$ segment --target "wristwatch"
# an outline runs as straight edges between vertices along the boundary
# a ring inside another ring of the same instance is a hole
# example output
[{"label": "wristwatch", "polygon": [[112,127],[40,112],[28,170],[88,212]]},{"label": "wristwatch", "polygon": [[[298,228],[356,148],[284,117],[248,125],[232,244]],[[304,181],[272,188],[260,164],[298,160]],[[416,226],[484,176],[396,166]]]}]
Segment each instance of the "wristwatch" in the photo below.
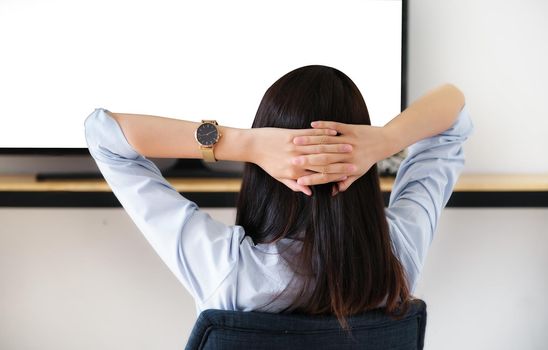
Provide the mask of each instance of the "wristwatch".
[{"label": "wristwatch", "polygon": [[214,153],[214,146],[219,140],[222,135],[217,127],[218,124],[216,120],[202,120],[195,132],[195,138],[199,144],[203,157],[206,162],[215,162],[216,160]]}]

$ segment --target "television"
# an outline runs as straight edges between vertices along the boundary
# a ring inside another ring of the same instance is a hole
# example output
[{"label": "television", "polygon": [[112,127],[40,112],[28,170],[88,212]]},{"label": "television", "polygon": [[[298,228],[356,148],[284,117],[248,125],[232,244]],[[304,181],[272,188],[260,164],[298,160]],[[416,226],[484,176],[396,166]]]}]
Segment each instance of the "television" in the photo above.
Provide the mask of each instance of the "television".
[{"label": "television", "polygon": [[41,155],[89,155],[84,135],[84,119],[98,106],[116,112],[146,114],[189,120],[216,119],[222,125],[244,128],[250,127],[259,103],[267,88],[284,74],[296,68],[311,64],[332,66],[346,73],[356,84],[362,93],[369,109],[372,125],[381,126],[401,112],[405,105],[406,41],[406,0],[298,0],[255,1],[251,0],[172,1],[168,0],[141,1],[121,0],[59,0],[52,2],[29,1],[0,3],[0,97],[0,154]]}]

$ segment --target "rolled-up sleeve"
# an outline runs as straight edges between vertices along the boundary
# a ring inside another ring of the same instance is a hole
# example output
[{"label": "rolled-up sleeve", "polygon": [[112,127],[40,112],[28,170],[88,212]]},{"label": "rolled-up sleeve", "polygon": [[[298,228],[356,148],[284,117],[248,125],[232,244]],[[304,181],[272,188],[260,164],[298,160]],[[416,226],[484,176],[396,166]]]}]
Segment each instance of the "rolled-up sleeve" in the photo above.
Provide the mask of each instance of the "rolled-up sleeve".
[{"label": "rolled-up sleeve", "polygon": [[402,162],[397,173],[390,197],[386,214],[390,229],[391,237],[395,252],[402,263],[406,271],[411,290],[414,290],[428,250],[433,239],[441,212],[447,203],[465,163],[463,144],[473,132],[474,127],[465,105],[459,113],[457,119],[449,129],[437,135],[419,141],[409,147],[407,156]]},{"label": "rolled-up sleeve", "polygon": [[84,123],[86,140],[89,151],[109,186],[127,213],[162,260],[192,295],[198,304],[209,297],[238,263],[239,253],[239,245],[245,235],[239,226],[230,226],[213,219],[206,213],[200,210],[195,203],[183,197],[162,175],[160,171],[154,163],[137,152],[128,142],[120,126],[105,108],[96,108],[86,119]]}]

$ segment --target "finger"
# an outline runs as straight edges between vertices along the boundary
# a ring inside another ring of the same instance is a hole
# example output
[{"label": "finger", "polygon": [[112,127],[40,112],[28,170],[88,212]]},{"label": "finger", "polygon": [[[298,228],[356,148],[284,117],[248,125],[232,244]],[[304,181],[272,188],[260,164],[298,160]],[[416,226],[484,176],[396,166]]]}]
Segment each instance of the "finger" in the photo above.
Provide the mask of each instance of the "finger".
[{"label": "finger", "polygon": [[306,169],[302,166],[291,166],[291,168],[288,168],[285,174],[280,176],[280,178],[275,178],[280,181],[281,178],[285,179],[294,180],[296,181],[299,177],[310,175],[316,173],[316,171],[308,170]]},{"label": "finger", "polygon": [[332,189],[332,196],[334,196],[339,193],[338,187],[338,183],[334,183],[336,184],[333,184]]},{"label": "finger", "polygon": [[314,136],[298,136],[293,139],[293,143],[297,145],[303,145],[324,144],[337,144],[344,143],[340,136],[324,135],[316,135]]},{"label": "finger", "polygon": [[358,177],[356,176],[350,176],[345,180],[343,180],[338,183],[338,188],[340,192],[343,192],[347,190],[354,181],[358,179]]},{"label": "finger", "polygon": [[336,163],[348,163],[351,158],[348,154],[344,153],[326,153],[324,154],[314,154],[298,156],[291,159],[292,164],[297,165],[303,166],[310,170],[316,171],[320,171],[322,170],[314,170],[308,166],[324,166]]},{"label": "finger", "polygon": [[296,181],[297,180],[285,179],[277,179],[284,184],[289,188],[295,192],[302,192],[309,196],[312,194],[310,188],[307,186],[303,185],[299,185]]},{"label": "finger", "polygon": [[302,192],[311,197],[312,193],[309,187],[305,185],[302,185],[298,184],[296,180],[286,179],[277,179],[295,192]]},{"label": "finger", "polygon": [[300,177],[297,181],[298,184],[307,186],[321,184],[338,181],[343,181],[347,178],[347,174],[335,174],[319,173],[308,175],[309,176]]},{"label": "finger", "polygon": [[307,169],[314,171],[318,173],[335,174],[345,174],[348,176],[353,175],[357,168],[354,164],[348,163],[335,163],[337,164],[332,164],[316,166],[306,166]]},{"label": "finger", "polygon": [[353,149],[352,145],[348,144],[321,144],[319,145],[314,145],[296,146],[294,151],[304,154],[332,153],[347,153],[352,151]]},{"label": "finger", "polygon": [[330,121],[314,121],[310,124],[313,128],[324,129],[333,129],[337,131],[342,134],[343,134],[349,130],[350,125],[348,124],[338,122]]},{"label": "finger", "polygon": [[308,129],[298,129],[295,136],[316,136],[327,135],[331,135],[333,136],[338,134],[337,130],[325,128],[312,128]]}]

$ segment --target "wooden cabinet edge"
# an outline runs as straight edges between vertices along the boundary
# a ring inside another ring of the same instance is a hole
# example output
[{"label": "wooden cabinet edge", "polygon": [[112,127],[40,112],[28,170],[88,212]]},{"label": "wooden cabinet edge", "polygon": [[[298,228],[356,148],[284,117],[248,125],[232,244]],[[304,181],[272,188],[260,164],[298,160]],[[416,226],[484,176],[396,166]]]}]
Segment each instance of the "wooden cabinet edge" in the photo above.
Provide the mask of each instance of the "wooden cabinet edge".
[{"label": "wooden cabinet edge", "polygon": [[[509,174],[505,175],[499,174],[462,174],[454,188],[454,192],[548,192],[548,174]],[[110,186],[103,180],[98,179],[58,180],[36,181],[35,175],[0,175],[0,192],[12,191],[16,192],[37,191],[101,192],[111,192]],[[238,192],[241,185],[241,179],[237,178],[230,179],[208,178],[165,178],[180,192]],[[381,191],[386,192],[391,191],[394,179],[390,177],[380,177]]]}]

